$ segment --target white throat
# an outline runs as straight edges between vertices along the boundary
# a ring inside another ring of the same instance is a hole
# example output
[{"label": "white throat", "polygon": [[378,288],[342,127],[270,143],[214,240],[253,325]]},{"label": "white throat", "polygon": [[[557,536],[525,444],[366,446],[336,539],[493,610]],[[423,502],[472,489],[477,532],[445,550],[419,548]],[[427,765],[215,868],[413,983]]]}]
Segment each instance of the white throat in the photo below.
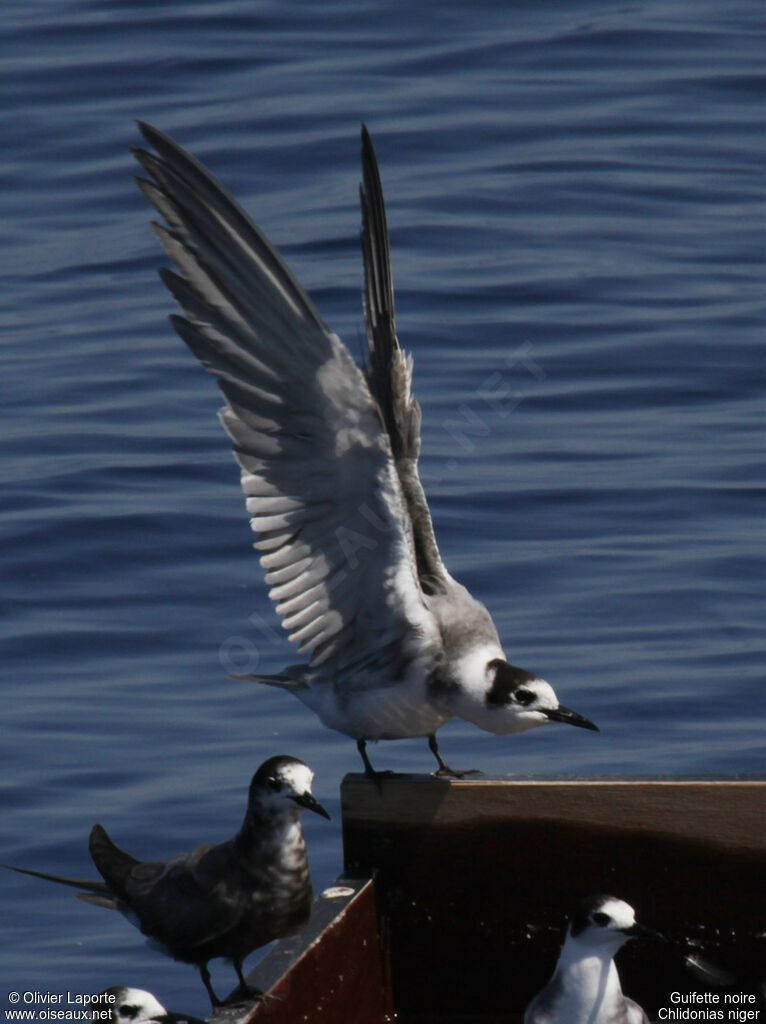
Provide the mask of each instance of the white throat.
[{"label": "white throat", "polygon": [[565,943],[554,977],[562,986],[561,1020],[572,1021],[586,1021],[590,1024],[604,1024],[620,1017],[615,1015],[624,999],[616,966],[609,951],[596,951],[568,950]]}]

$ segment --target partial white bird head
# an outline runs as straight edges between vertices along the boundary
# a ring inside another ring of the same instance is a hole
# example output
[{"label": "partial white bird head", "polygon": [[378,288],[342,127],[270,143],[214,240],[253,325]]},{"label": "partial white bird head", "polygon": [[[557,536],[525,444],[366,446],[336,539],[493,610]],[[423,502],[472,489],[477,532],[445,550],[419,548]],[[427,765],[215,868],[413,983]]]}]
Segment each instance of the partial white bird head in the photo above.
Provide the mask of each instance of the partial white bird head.
[{"label": "partial white bird head", "polygon": [[485,698],[488,709],[509,716],[509,725],[515,724],[515,728],[492,730],[510,732],[521,731],[551,722],[561,722],[599,732],[597,726],[588,719],[561,705],[552,686],[529,671],[510,664],[501,658],[494,658],[487,663],[488,687]]},{"label": "partial white bird head", "polygon": [[623,900],[607,895],[595,895],[581,901],[570,922],[563,952],[578,950],[580,955],[598,955],[611,958],[628,939],[640,937],[656,939],[663,939],[660,934],[636,922],[634,909]]},{"label": "partial white bird head", "polygon": [[106,1011],[110,1013],[109,1020],[114,1024],[205,1024],[199,1018],[166,1010],[151,992],[126,986],[114,986],[91,998],[89,1006],[94,1019],[104,1020],[100,1015]]},{"label": "partial white bird head", "polygon": [[449,695],[453,713],[494,734],[501,735],[516,733],[553,722],[560,722],[595,731],[600,731],[593,722],[560,704],[553,688],[545,680],[526,670],[511,664],[498,655],[498,646],[489,643],[486,647],[477,647],[458,661],[455,667],[456,690]]},{"label": "partial white bird head", "polygon": [[311,789],[314,773],[303,761],[288,755],[278,755],[270,758],[261,765],[253,777],[250,787],[250,807],[254,809],[296,813],[296,809],[309,809],[329,819],[330,815],[313,795]]},{"label": "partial white bird head", "polygon": [[151,992],[139,989],[125,986],[114,986],[91,998],[90,1009],[99,1013],[109,1011],[109,1021],[126,1024],[145,1024],[165,1017],[167,1011]]}]

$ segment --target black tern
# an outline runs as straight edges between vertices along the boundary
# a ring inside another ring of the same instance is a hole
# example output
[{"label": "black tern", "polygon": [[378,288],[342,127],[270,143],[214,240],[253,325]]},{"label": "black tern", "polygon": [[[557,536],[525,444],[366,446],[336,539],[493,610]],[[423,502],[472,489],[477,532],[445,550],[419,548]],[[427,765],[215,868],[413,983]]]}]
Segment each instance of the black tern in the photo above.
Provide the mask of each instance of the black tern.
[{"label": "black tern", "polygon": [[216,957],[230,959],[244,993],[261,995],[249,989],[242,973],[242,962],[249,953],[272,940],[298,932],[308,921],[313,895],[304,840],[299,818],[302,809],[310,809],[329,819],[328,813],[311,794],[312,771],[304,762],[289,756],[275,756],[262,764],[251,781],[248,804],[242,826],[234,838],[220,844],[202,846],[165,862],[143,862],[117,848],[101,825],[95,824],[90,835],[90,854],[105,882],[76,879],[5,865],[13,870],[85,890],[76,894],[88,903],[119,911],[150,940],[151,945],[177,960],[197,966],[214,1008],[221,1003],[211,985],[208,962]]},{"label": "black tern", "polygon": [[649,1024],[649,1019],[641,1007],[623,994],[613,957],[624,943],[634,937],[663,938],[659,934],[636,923],[634,911],[625,901],[609,896],[600,895],[584,899],[573,916],[552,978],[527,1007],[523,1024]]},{"label": "black tern", "polygon": [[163,132],[139,122],[144,137],[157,152],[133,151],[151,180],[137,179],[140,188],[167,223],[153,228],[181,275],[164,268],[159,273],[185,315],[170,317],[177,332],[218,383],[227,403],[219,415],[232,440],[270,594],[289,636],[311,659],[274,675],[239,676],[286,689],[314,711],[326,726],[355,738],[368,775],[376,777],[365,748],[369,740],[427,736],[441,774],[456,775],[439,753],[435,731],[453,717],[463,718],[494,734],[511,734],[556,721],[597,731],[591,721],[561,705],[552,687],[535,674],[508,663],[488,610],[448,574],[437,548],[430,513],[418,473],[421,411],[411,392],[413,363],[400,347],[396,333],[388,231],[377,161],[368,131],[362,126],[362,241],[369,362],[362,373],[338,336],[332,333],[273,245],[205,168]]},{"label": "black tern", "polygon": [[147,991],[135,988],[122,986],[114,986],[93,997],[89,1005],[97,1014],[94,1018],[102,1022],[105,1018],[101,1015],[108,1010],[111,1024],[203,1024],[202,1019],[189,1015],[166,1010],[153,994]]}]

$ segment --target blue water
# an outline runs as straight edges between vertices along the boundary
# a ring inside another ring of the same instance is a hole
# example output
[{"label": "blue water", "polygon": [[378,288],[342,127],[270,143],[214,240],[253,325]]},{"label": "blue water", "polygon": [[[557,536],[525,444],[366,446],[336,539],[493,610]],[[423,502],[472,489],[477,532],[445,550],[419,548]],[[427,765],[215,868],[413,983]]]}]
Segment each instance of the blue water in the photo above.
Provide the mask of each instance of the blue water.
[{"label": "blue water", "polygon": [[[212,167],[278,243],[328,321],[356,352],[363,341],[358,234],[359,123],[366,120],[377,146],[390,220],[400,339],[415,356],[415,386],[425,414],[422,468],[442,551],[450,569],[492,610],[511,659],[548,677],[564,702],[600,723],[601,735],[559,727],[501,739],[453,722],[439,734],[448,760],[494,772],[763,772],[765,408],[766,18],[760,2],[390,3],[166,2],[37,0],[3,7],[0,226],[2,357],[0,662],[4,678],[1,860],[86,877],[88,828],[98,820],[130,851],[151,860],[234,832],[252,770],[273,752],[294,752],[315,767],[315,790],[335,819],[305,821],[316,887],[331,882],[341,867],[338,785],[359,763],[352,741],[327,731],[291,696],[231,681],[225,671],[234,651],[248,643],[266,672],[294,658],[267,601],[227,441],[216,420],[218,392],[166,323],[171,302],[155,275],[164,260],[149,229],[150,212],[131,181],[137,116],[168,130]],[[172,1007],[202,1014],[207,1001],[193,969],[158,957],[124,921],[31,878],[0,878],[4,937],[0,974],[6,989],[88,993],[118,982],[149,988]],[[427,745],[413,740],[371,748],[376,766],[430,772]],[[225,992],[234,976],[219,962],[213,980]]]}]

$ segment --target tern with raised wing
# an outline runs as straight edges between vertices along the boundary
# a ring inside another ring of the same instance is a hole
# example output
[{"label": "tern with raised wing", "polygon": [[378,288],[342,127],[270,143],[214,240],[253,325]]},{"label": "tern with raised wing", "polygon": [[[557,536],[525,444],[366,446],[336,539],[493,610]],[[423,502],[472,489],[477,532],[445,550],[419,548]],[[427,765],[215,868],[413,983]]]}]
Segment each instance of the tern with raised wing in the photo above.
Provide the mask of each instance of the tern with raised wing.
[{"label": "tern with raised wing", "polygon": [[302,760],[281,754],[265,761],[252,778],[244,820],[238,834],[221,844],[202,846],[164,862],[143,862],[117,848],[101,825],[95,824],[90,834],[90,854],[104,882],[70,878],[3,864],[12,870],[84,890],[76,895],[95,905],[119,911],[150,940],[151,945],[174,959],[197,966],[213,1007],[221,1004],[211,984],[208,962],[216,957],[231,960],[243,993],[260,996],[249,988],[241,971],[245,956],[266,943],[299,931],[309,919],[313,895],[304,840],[299,818],[303,808],[330,817],[311,792],[313,772]]},{"label": "tern with raised wing", "polygon": [[439,774],[461,775],[448,766],[437,747],[436,730],[455,716],[494,734],[511,734],[556,721],[595,730],[594,723],[563,706],[547,681],[508,662],[488,610],[447,572],[437,548],[430,513],[418,473],[421,412],[411,392],[412,364],[397,341],[388,235],[380,177],[370,135],[362,127],[362,242],[369,360],[361,371],[268,239],[204,167],[164,133],[141,122],[141,132],[157,153],[138,148],[134,153],[150,179],[138,178],[140,189],[166,221],[154,230],[181,274],[163,268],[160,275],[185,314],[171,318],[177,332],[218,383],[226,403],[219,416],[231,438],[267,584],[288,635],[310,659],[275,674],[246,677],[291,691],[330,728],[355,738],[368,775],[375,777],[366,749],[367,741],[424,736],[437,759]]}]

